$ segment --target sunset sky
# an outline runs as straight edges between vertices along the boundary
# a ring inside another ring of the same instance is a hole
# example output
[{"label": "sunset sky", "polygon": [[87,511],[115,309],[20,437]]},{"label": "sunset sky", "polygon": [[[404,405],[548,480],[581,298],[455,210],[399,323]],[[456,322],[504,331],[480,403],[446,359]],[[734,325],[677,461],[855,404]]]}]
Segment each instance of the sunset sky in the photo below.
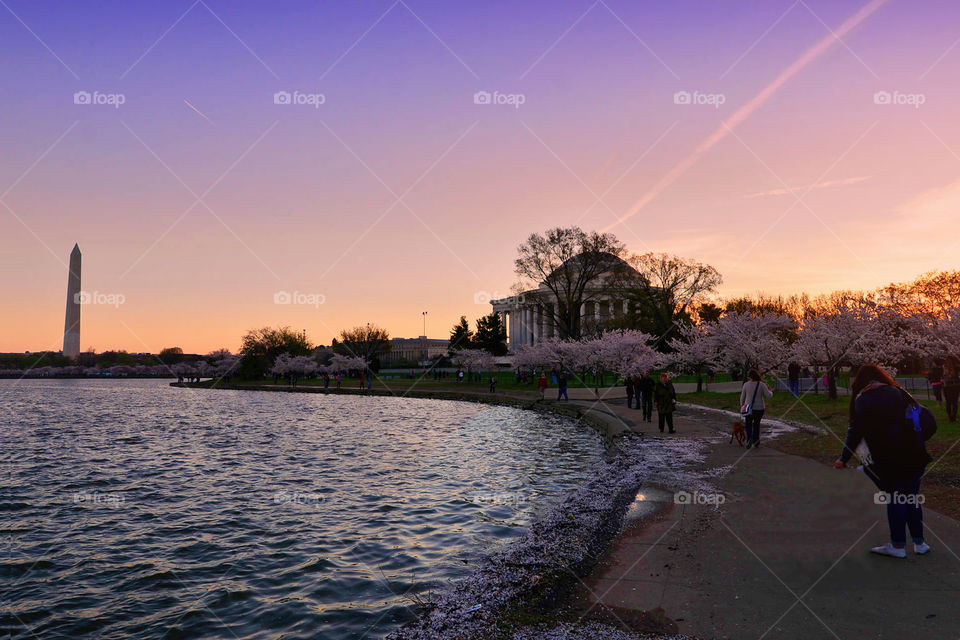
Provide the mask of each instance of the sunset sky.
[{"label": "sunset sky", "polygon": [[[472,319],[489,312],[488,297],[509,294],[517,245],[530,233],[566,224],[613,232],[634,251],[667,251],[713,264],[725,276],[721,295],[871,288],[934,269],[960,269],[960,86],[960,6],[948,0],[563,1],[227,2],[220,0],[100,3],[2,0],[0,9],[0,290],[0,352],[61,348],[67,261],[75,241],[83,251],[83,290],[122,296],[123,303],[84,306],[81,348],[153,351],[176,344],[189,353],[236,347],[245,329],[285,323],[324,344],[341,328],[375,321],[400,338],[421,334],[424,310],[430,337],[445,337],[461,313]],[[274,304],[280,291],[310,295],[324,304]],[[507,104],[475,104],[480,91],[495,93]],[[286,91],[308,104],[276,104],[275,93]],[[86,92],[108,104],[75,104],[76,92]]]}]

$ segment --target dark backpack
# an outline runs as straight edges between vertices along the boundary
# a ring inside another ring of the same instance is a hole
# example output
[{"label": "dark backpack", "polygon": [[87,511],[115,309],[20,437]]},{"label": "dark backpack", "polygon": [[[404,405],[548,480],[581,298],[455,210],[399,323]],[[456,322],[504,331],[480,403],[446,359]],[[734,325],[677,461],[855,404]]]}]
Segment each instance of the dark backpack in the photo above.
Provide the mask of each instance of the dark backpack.
[{"label": "dark backpack", "polygon": [[905,402],[904,418],[906,427],[920,436],[924,442],[929,440],[937,431],[937,423],[934,415],[931,410],[919,403],[906,391],[902,390]]}]

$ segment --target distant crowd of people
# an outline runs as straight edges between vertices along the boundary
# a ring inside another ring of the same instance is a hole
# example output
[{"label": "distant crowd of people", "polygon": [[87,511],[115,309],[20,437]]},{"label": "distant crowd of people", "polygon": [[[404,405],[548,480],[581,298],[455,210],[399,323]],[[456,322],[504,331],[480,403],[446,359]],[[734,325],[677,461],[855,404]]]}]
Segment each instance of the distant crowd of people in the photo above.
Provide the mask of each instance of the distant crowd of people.
[{"label": "distant crowd of people", "polygon": [[937,406],[944,406],[949,422],[956,422],[958,415],[958,399],[960,399],[960,361],[955,357],[951,356],[947,358],[935,360],[933,366],[927,373],[927,379],[932,389]]},{"label": "distant crowd of people", "polygon": [[670,433],[675,433],[673,415],[676,408],[677,396],[674,386],[667,373],[661,373],[658,381],[654,381],[649,371],[645,371],[642,375],[626,377],[624,381],[627,400],[627,407],[642,411],[643,421],[652,422],[653,406],[657,408],[659,432],[664,432],[666,427]]}]

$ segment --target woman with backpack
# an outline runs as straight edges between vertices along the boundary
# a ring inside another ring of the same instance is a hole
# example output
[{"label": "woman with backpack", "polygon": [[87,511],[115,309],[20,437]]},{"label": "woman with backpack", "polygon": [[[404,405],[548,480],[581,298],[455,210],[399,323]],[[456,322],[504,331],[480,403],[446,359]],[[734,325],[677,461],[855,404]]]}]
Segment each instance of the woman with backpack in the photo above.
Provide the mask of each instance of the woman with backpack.
[{"label": "woman with backpack", "polygon": [[744,417],[744,424],[747,442],[746,447],[748,449],[760,447],[760,423],[765,412],[764,397],[772,398],[773,393],[761,379],[760,373],[756,369],[749,371],[748,381],[743,384],[740,398],[741,412]]},{"label": "woman with backpack", "polygon": [[[921,478],[927,465],[931,460],[923,440],[935,431],[935,421],[931,429],[932,414],[922,407],[876,364],[868,364],[860,367],[851,386],[850,424],[842,454],[834,466],[841,470],[856,452],[863,464],[864,470],[882,493],[877,495],[877,502],[886,502],[891,541],[884,545],[872,548],[873,553],[900,558],[905,558],[906,532],[908,527],[917,555],[925,554],[931,549],[924,541],[920,489]],[[921,421],[927,430],[921,429]]]}]

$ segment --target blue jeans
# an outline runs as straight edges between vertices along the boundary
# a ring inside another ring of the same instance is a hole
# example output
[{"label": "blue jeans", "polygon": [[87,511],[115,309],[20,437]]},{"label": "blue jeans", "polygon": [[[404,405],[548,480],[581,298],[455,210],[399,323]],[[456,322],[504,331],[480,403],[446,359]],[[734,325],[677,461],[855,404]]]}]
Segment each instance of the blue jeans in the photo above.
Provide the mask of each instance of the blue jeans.
[{"label": "blue jeans", "polygon": [[889,481],[883,483],[889,491],[888,495],[891,499],[887,503],[886,508],[891,540],[895,546],[906,546],[906,530],[909,529],[911,539],[918,544],[924,542],[922,508],[918,497],[922,475],[921,471]]},{"label": "blue jeans", "polygon": [[745,424],[746,439],[748,443],[758,443],[760,436],[760,430],[759,432],[760,423],[764,414],[765,410],[754,410],[750,415],[746,417]]},{"label": "blue jeans", "polygon": [[567,388],[565,387],[560,387],[558,390],[558,396],[557,400],[559,401],[562,398],[568,400],[570,399],[567,396]]},{"label": "blue jeans", "polygon": [[789,385],[790,393],[795,397],[799,397],[800,389],[800,384],[799,380],[790,380]]}]

